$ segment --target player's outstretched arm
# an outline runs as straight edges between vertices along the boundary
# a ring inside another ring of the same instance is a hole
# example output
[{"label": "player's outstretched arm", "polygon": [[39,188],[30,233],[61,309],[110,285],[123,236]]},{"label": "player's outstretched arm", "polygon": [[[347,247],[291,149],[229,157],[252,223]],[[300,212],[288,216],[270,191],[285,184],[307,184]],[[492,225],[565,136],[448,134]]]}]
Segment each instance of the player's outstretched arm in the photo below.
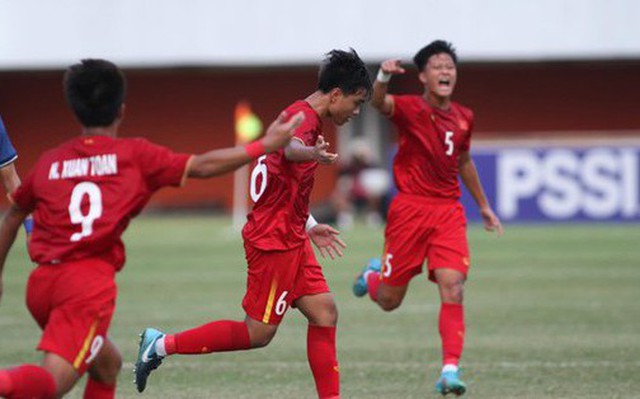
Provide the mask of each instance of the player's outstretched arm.
[{"label": "player's outstretched arm", "polygon": [[3,289],[3,270],[7,255],[15,239],[18,230],[26,217],[29,214],[21,210],[14,205],[12,205],[8,212],[7,212],[0,225],[0,300],[1,300]]},{"label": "player's outstretched arm", "polygon": [[309,237],[314,244],[318,249],[322,257],[325,258],[328,256],[333,260],[337,256],[342,257],[343,255],[342,249],[346,248],[346,244],[339,237],[340,232],[327,224],[321,224],[317,223],[314,217],[310,214],[306,226],[306,230]]},{"label": "player's outstretched arm", "polygon": [[210,151],[206,153],[194,156],[190,161],[187,174],[188,177],[197,178],[208,178],[218,176],[229,172],[235,170],[261,155],[275,151],[287,145],[290,141],[294,131],[304,119],[304,114],[300,112],[293,116],[290,120],[286,122],[287,115],[283,112],[269,127],[264,137],[260,140],[245,146],[240,146]]},{"label": "player's outstretched arm", "polygon": [[491,208],[485,194],[474,163],[470,156],[469,152],[465,151],[460,154],[459,169],[460,177],[477,204],[478,204],[481,215],[484,221],[484,226],[487,231],[496,231],[499,237],[503,234],[503,228],[500,221]]},{"label": "player's outstretched arm", "polygon": [[397,59],[389,59],[382,63],[373,86],[373,92],[371,101],[371,105],[380,111],[384,115],[389,116],[393,113],[394,103],[393,97],[387,94],[389,81],[393,75],[404,74],[405,72],[401,65],[401,60]]},{"label": "player's outstretched arm", "polygon": [[329,142],[325,141],[323,136],[318,136],[318,137],[314,146],[306,146],[299,138],[294,138],[285,148],[285,156],[287,160],[294,162],[301,162],[316,161],[321,164],[331,164],[337,161],[338,156],[337,154],[328,152]]}]

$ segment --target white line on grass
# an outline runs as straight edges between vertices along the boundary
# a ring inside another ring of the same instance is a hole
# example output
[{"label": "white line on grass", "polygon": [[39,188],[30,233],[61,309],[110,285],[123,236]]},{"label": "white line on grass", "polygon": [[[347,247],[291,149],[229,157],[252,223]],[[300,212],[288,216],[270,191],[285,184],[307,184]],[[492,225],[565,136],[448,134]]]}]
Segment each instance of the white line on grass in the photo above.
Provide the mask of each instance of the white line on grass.
[{"label": "white line on grass", "polygon": [[[464,363],[463,367],[468,369],[473,368],[477,368],[481,369],[490,368],[521,369],[536,368],[556,369],[579,368],[592,368],[613,367],[617,368],[624,367],[640,367],[640,361],[618,361],[602,360],[600,361],[548,362],[539,361],[521,362],[490,362]],[[291,368],[307,367],[307,361],[246,361],[241,362],[235,361],[221,361],[217,360],[209,365],[219,367],[235,367],[241,364],[245,367],[248,365],[253,365],[258,366],[263,365],[272,368],[280,368],[284,369]],[[364,361],[350,362],[350,364],[353,368],[370,367],[386,367],[387,369],[395,365],[384,362]],[[178,363],[167,363],[163,364],[162,368],[175,368],[179,369],[202,368],[201,364],[191,364],[180,362]],[[418,367],[423,367],[426,363],[416,362],[403,362],[396,365],[399,367],[405,368]],[[128,362],[123,365],[124,369],[133,368],[134,364]],[[429,364],[427,366],[439,367],[439,364]]]}]

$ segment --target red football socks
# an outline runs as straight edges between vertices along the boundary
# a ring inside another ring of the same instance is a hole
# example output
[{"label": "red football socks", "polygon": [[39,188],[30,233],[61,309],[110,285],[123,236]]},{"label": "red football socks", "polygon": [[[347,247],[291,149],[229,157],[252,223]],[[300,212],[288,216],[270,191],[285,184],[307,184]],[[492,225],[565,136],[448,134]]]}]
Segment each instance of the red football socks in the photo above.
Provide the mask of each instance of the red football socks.
[{"label": "red football socks", "polygon": [[309,325],[308,329],[307,344],[307,355],[310,366],[315,382],[318,395],[320,399],[330,399],[339,398],[339,369],[336,352],[336,327],[324,327]]},{"label": "red football socks", "polygon": [[442,303],[439,320],[439,329],[442,341],[443,357],[443,365],[447,364],[458,365],[462,353],[464,341],[465,329],[463,304]]},{"label": "red football socks", "polygon": [[367,276],[367,287],[368,293],[371,299],[375,302],[377,302],[377,294],[378,288],[381,282],[380,277],[380,273],[371,271]]},{"label": "red football socks", "polygon": [[12,390],[13,385],[10,378],[9,374],[7,370],[0,370],[0,396],[7,396]]},{"label": "red football socks", "polygon": [[116,385],[111,385],[105,384],[88,377],[86,387],[84,392],[83,399],[114,399],[115,395]]},{"label": "red football socks", "polygon": [[[214,352],[218,352],[242,350],[250,349],[251,345],[248,329],[245,323],[241,322],[225,320],[221,320],[206,324],[202,326],[170,336],[165,339],[165,348],[168,354],[202,354]],[[173,346],[171,342],[172,337],[174,341]]]},{"label": "red football socks", "polygon": [[0,370],[0,395],[9,399],[56,399],[56,385],[50,373],[43,368],[35,365],[23,365],[12,369],[4,370]]}]

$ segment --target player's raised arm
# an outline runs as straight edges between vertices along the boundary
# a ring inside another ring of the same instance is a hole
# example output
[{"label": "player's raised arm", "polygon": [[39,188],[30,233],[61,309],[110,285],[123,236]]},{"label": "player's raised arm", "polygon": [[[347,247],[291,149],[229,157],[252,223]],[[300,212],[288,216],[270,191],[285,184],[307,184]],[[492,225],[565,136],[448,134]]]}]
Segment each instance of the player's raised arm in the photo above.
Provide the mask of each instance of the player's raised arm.
[{"label": "player's raised arm", "polygon": [[382,63],[373,86],[373,92],[371,101],[371,105],[377,109],[383,114],[388,116],[392,114],[394,105],[393,97],[387,94],[389,81],[393,75],[404,74],[405,72],[401,65],[401,60],[397,59],[389,59]]},{"label": "player's raised arm", "polygon": [[288,122],[285,122],[286,118],[286,114],[282,113],[269,127],[264,137],[260,140],[252,143],[246,146],[240,146],[229,148],[214,150],[193,157],[188,168],[188,177],[197,178],[206,178],[218,176],[234,170],[242,166],[261,155],[275,151],[283,147],[289,143],[294,131],[304,119],[304,114],[301,112],[292,117]]},{"label": "player's raised arm", "polygon": [[12,205],[0,224],[0,300],[1,300],[3,289],[3,280],[2,275],[7,255],[15,239],[18,230],[26,217],[29,214],[21,210],[14,205]]}]

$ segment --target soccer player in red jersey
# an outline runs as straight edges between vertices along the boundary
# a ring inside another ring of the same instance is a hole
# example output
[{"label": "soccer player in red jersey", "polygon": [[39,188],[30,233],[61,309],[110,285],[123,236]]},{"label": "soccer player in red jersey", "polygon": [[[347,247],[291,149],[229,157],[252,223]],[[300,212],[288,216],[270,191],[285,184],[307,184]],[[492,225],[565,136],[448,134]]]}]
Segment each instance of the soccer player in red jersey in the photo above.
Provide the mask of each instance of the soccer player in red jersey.
[{"label": "soccer player in red jersey", "polygon": [[65,96],[81,125],[82,135],[44,153],[17,189],[11,195],[13,203],[0,227],[0,295],[1,291],[1,272],[19,226],[29,213],[33,212],[35,226],[29,244],[30,257],[39,265],[30,276],[27,289],[27,305],[32,315],[44,332],[37,348],[45,353],[41,366],[25,365],[0,371],[0,398],[61,398],[87,370],[89,374],[84,399],[106,399],[114,397],[116,380],[122,361],[119,352],[106,335],[115,307],[116,294],[115,275],[125,264],[125,251],[121,236],[132,218],[139,214],[154,192],[163,187],[181,185],[186,177],[207,178],[227,173],[266,153],[279,149],[290,141],[294,130],[305,117],[301,114],[292,117],[285,123],[286,114],[271,125],[264,138],[247,146],[215,150],[200,155],[180,154],[140,138],[117,139],[117,132],[124,115],[125,80],[120,70],[112,63],[102,60],[84,60],[66,70],[64,82]]},{"label": "soccer player in red jersey", "polygon": [[422,271],[423,263],[427,259],[429,279],[438,285],[441,301],[439,327],[443,351],[443,370],[435,389],[442,394],[453,393],[459,395],[466,391],[466,386],[459,378],[458,364],[462,352],[465,329],[463,313],[463,288],[470,264],[464,210],[460,202],[459,175],[478,205],[487,230],[502,233],[501,223],[492,210],[486,198],[475,167],[469,153],[471,135],[473,128],[473,114],[471,110],[451,101],[457,78],[457,55],[449,42],[434,41],[419,51],[414,58],[424,90],[423,95],[387,95],[388,83],[393,75],[405,73],[399,61],[394,59],[383,62],[374,85],[372,105],[393,122],[399,134],[399,149],[394,161],[394,176],[399,192],[389,210],[382,263],[374,258],[356,279],[353,289],[356,296],[368,294],[383,310],[390,311],[399,307],[407,291],[410,280]]},{"label": "soccer player in red jersey", "polygon": [[371,84],[366,67],[355,52],[332,50],[320,68],[318,89],[304,100],[297,101],[285,109],[287,113],[303,112],[305,120],[295,131],[294,139],[284,149],[259,158],[252,172],[250,193],[255,205],[243,230],[248,272],[247,290],[242,305],[246,315],[243,321],[218,320],[190,330],[171,335],[149,328],[143,331],[136,370],[136,383],[139,391],[144,391],[149,373],[159,365],[165,356],[175,354],[195,354],[252,349],[266,346],[274,336],[287,309],[293,305],[308,319],[307,354],[319,398],[339,398],[339,373],[336,352],[336,334],[337,310],[320,265],[315,258],[310,242],[310,238],[325,256],[342,255],[340,248],[344,243],[336,237],[338,232],[327,225],[317,224],[309,214],[309,199],[314,181],[314,173],[319,164],[327,164],[336,161],[336,154],[327,152],[328,144],[322,137],[323,119],[341,126],[357,114],[370,93]]}]

